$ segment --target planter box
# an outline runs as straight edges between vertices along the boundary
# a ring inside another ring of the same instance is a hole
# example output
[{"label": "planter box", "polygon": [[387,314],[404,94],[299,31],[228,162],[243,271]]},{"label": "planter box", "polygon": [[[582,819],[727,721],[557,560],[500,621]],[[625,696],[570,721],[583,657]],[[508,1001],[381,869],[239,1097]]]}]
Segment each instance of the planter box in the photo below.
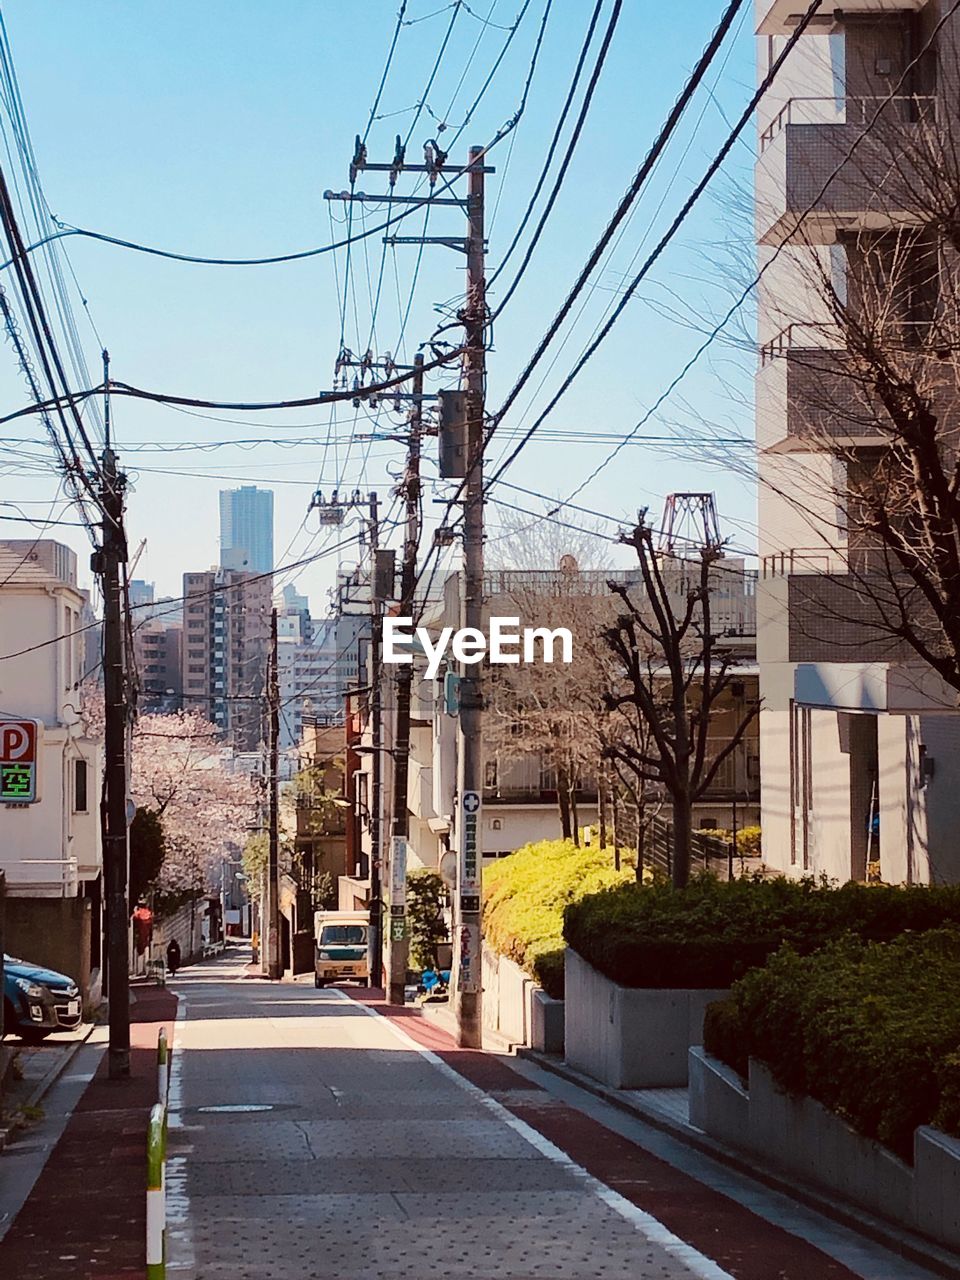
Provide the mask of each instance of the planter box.
[{"label": "planter box", "polygon": [[930,1127],[917,1128],[914,1141],[915,1161],[913,1169],[880,1144],[857,1133],[838,1116],[810,1097],[793,1097],[781,1089],[763,1064],[750,1060],[748,1091],[732,1070],[695,1047],[689,1053],[691,1123],[722,1143],[755,1157],[784,1174],[839,1195],[846,1200],[952,1248],[960,1247],[960,1142]]},{"label": "planter box", "polygon": [[538,985],[535,980],[514,962],[484,945],[482,954],[483,1026],[514,1044],[525,1045],[544,1052],[562,1053],[564,1033],[564,1002],[550,998]]},{"label": "planter box", "polygon": [[534,987],[531,994],[530,1047],[542,1053],[563,1054],[565,1033],[565,1001],[556,999],[548,995],[540,987]]},{"label": "planter box", "polygon": [[688,1051],[702,1041],[703,1018],[707,1005],[728,995],[727,990],[697,989],[638,989],[621,987],[607,979],[568,946],[565,955],[565,1059],[571,1066],[617,1089],[684,1087],[688,1081]]},{"label": "planter box", "polygon": [[741,1146],[749,1125],[749,1095],[736,1072],[725,1064],[707,1055],[701,1047],[696,1046],[689,1049],[689,1117],[690,1123],[720,1141],[734,1147]]}]

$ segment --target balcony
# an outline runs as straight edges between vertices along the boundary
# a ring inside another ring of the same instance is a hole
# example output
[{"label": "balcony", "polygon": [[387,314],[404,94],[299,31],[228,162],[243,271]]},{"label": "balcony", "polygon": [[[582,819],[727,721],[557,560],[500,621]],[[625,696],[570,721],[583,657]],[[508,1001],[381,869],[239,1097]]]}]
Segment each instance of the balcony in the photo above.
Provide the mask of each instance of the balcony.
[{"label": "balcony", "polygon": [[[769,453],[808,452],[822,450],[841,453],[883,445],[891,436],[878,425],[890,420],[867,379],[857,373],[843,346],[839,327],[793,323],[760,347],[760,366],[756,378],[757,448]],[[955,337],[928,321],[911,322],[893,319],[875,329],[874,340],[898,370],[927,396],[941,414],[955,414],[957,399],[953,361],[948,358],[956,347]]]},{"label": "balcony", "polygon": [[[806,11],[807,4],[798,0],[756,0],[755,9],[756,30],[758,35],[791,35]],[[880,16],[908,12],[917,12],[924,8],[928,0],[844,0],[842,7],[843,17]],[[838,16],[839,10],[833,6],[824,7],[824,11],[814,16],[808,28],[811,34],[830,34],[842,29],[843,18]]]},{"label": "balcony", "polygon": [[918,154],[919,131],[936,117],[936,98],[911,95],[880,98],[790,98],[761,134],[756,173],[756,239],[762,244],[776,246],[794,238],[810,244],[835,244],[840,233],[918,225],[922,220],[917,209],[917,192],[923,185],[921,173],[912,171],[910,157]]}]

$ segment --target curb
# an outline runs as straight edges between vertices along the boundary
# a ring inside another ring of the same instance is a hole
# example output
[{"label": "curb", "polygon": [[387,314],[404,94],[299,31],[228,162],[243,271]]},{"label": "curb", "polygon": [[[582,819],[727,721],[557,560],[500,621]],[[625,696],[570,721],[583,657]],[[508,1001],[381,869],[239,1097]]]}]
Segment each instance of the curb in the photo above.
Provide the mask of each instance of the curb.
[{"label": "curb", "polygon": [[63,1057],[53,1064],[39,1081],[28,1098],[22,1105],[26,1107],[34,1107],[39,1103],[76,1055],[80,1048],[88,1042],[97,1024],[89,1023],[82,1038],[72,1043]]},{"label": "curb", "polygon": [[960,1280],[960,1260],[950,1251],[893,1225],[856,1206],[839,1203],[813,1187],[792,1181],[780,1174],[752,1162],[734,1149],[716,1141],[695,1127],[681,1123],[567,1066],[564,1061],[520,1045],[516,1051],[516,1056],[534,1064],[709,1157],[822,1215],[881,1246],[898,1256],[915,1263],[948,1280]]}]

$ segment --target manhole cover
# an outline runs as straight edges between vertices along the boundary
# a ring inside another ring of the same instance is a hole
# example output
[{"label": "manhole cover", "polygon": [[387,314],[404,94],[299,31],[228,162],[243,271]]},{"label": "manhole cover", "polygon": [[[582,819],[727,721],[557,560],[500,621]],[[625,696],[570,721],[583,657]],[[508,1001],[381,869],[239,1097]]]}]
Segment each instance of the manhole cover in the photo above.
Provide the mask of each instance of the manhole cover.
[{"label": "manhole cover", "polygon": [[207,1113],[244,1113],[269,1111],[274,1108],[271,1104],[241,1104],[227,1104],[203,1106],[196,1108],[197,1111]]}]

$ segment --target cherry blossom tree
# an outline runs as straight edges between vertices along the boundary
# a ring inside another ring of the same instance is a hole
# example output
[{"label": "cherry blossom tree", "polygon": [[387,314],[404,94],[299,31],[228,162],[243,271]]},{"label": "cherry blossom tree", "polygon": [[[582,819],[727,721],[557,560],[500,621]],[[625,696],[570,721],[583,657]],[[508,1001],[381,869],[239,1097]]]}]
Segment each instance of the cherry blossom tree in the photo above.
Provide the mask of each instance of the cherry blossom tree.
[{"label": "cherry blossom tree", "polygon": [[132,742],[131,794],[137,806],[158,816],[163,828],[164,856],[156,886],[163,892],[171,894],[203,893],[218,886],[222,857],[237,857],[254,814],[255,793],[250,777],[229,771],[227,751],[215,726],[194,710],[172,715],[154,714],[140,716],[134,726]]}]

